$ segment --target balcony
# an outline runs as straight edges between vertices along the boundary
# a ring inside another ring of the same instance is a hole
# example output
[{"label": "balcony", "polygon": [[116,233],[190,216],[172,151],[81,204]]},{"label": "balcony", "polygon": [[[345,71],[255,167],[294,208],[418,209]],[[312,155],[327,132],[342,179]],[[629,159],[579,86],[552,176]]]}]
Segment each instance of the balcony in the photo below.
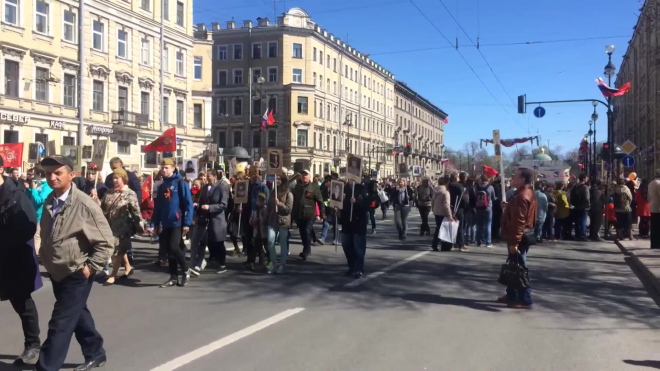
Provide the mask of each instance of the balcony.
[{"label": "balcony", "polygon": [[148,114],[143,114],[122,110],[118,111],[112,111],[112,123],[115,125],[130,126],[146,128],[150,127],[150,122]]}]

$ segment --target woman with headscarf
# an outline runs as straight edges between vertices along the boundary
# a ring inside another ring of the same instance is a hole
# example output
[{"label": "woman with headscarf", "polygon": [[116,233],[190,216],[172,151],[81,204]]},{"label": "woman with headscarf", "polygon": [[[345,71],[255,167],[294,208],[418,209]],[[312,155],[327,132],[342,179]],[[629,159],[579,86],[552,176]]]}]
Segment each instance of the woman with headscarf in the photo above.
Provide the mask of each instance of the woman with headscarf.
[{"label": "woman with headscarf", "polygon": [[133,270],[126,255],[130,243],[130,239],[132,235],[138,232],[136,226],[141,223],[139,206],[137,196],[127,185],[128,181],[128,176],[125,170],[121,167],[114,170],[112,176],[113,188],[106,193],[101,203],[101,207],[115,237],[115,251],[112,271],[104,285],[109,286],[115,283],[119,268],[123,262],[125,266],[125,272],[122,278],[126,278],[133,274]]}]

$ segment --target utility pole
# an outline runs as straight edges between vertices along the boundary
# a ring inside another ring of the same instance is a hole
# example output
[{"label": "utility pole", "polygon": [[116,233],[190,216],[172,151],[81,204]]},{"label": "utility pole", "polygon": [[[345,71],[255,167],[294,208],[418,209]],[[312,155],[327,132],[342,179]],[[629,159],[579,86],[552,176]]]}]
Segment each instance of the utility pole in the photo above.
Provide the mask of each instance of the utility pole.
[{"label": "utility pole", "polygon": [[[85,98],[84,89],[85,84],[84,80],[86,63],[85,62],[85,54],[84,50],[85,46],[85,33],[84,24],[85,4],[85,0],[79,0],[78,30],[79,60],[78,94],[78,116],[79,120],[77,138],[77,145],[79,146],[83,145],[84,133],[84,96]],[[43,144],[47,146],[48,142]],[[52,156],[56,154],[48,154]]]}]

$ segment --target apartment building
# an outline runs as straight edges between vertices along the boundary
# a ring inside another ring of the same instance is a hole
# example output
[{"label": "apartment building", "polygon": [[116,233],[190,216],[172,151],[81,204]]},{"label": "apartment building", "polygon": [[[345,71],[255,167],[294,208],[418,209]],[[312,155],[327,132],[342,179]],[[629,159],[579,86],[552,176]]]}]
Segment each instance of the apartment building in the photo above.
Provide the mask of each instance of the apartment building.
[{"label": "apartment building", "polygon": [[[146,172],[157,167],[159,154],[141,154],[141,147],[156,138],[165,129],[176,126],[179,142],[177,156],[193,158],[201,154],[211,133],[211,97],[199,92],[211,89],[202,83],[204,72],[209,76],[211,65],[211,42],[207,40],[193,41],[192,0],[165,0],[164,17],[164,75],[163,118],[161,114],[160,42],[161,1],[155,0],[85,0],[85,13],[80,15],[78,2],[65,0],[2,0],[3,5],[0,9],[0,68],[3,80],[0,86],[0,143],[19,142],[30,143],[55,141],[57,145],[91,145],[95,139],[105,137],[110,139],[108,158],[119,155],[127,166]],[[80,89],[79,33],[78,26],[83,21],[85,62]],[[77,143],[78,112],[82,101],[85,133],[83,143]]]}]

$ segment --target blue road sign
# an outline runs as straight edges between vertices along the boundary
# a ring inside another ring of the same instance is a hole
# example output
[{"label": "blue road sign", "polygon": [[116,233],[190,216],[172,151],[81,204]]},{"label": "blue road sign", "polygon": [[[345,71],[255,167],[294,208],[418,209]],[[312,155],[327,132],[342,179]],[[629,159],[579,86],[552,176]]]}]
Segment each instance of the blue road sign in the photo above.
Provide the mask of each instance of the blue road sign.
[{"label": "blue road sign", "polygon": [[634,157],[630,156],[626,156],[622,158],[621,163],[622,163],[624,167],[629,168],[633,167],[635,163],[635,161]]},{"label": "blue road sign", "polygon": [[543,107],[539,106],[534,109],[533,113],[535,117],[540,118],[544,117],[546,111]]}]

